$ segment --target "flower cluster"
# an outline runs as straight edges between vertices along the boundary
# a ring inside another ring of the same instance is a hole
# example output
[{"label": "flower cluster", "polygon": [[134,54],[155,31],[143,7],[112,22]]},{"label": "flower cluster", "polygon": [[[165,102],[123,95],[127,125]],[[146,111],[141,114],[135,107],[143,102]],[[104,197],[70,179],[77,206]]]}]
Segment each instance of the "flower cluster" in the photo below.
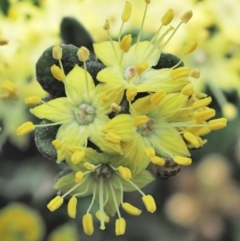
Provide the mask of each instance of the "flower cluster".
[{"label": "flower cluster", "polygon": [[[145,0],[146,6],[143,19],[135,44],[130,34],[122,36],[123,25],[128,21],[131,13],[131,5],[127,0],[122,16],[122,24],[117,41],[113,40],[109,32],[110,26],[107,19],[104,26],[109,36],[109,41],[94,44],[93,48],[98,60],[91,60],[89,51],[84,47],[79,48],[75,53],[74,58],[78,57],[78,63],[73,64],[72,54],[65,58],[64,50],[69,47],[63,45],[51,47],[51,63],[43,74],[49,73],[54,79],[51,84],[60,83],[64,93],[53,96],[56,89],[52,87],[48,90],[46,83],[40,82],[51,95],[48,100],[43,100],[37,96],[32,96],[25,99],[27,104],[40,104],[29,111],[44,122],[36,126],[31,122],[26,122],[18,128],[17,135],[23,135],[36,129],[36,141],[39,136],[50,139],[56,153],[57,163],[65,162],[69,168],[68,172],[60,177],[53,188],[61,192],[48,205],[49,211],[54,211],[62,205],[65,197],[70,197],[68,204],[68,213],[71,218],[75,218],[78,198],[92,194],[92,200],[82,220],[84,232],[90,236],[94,230],[93,219],[91,211],[95,200],[99,205],[99,209],[96,213],[96,217],[100,220],[100,229],[105,230],[105,223],[109,222],[109,215],[117,214],[115,229],[116,235],[121,235],[125,233],[126,223],[120,212],[120,206],[129,214],[137,216],[141,214],[141,210],[131,204],[123,201],[124,192],[138,191],[142,196],[142,200],[147,210],[152,213],[156,210],[156,205],[152,196],[146,194],[140,189],[154,180],[154,176],[149,172],[149,166],[154,169],[154,173],[159,176],[166,177],[167,167],[191,165],[191,161],[189,149],[202,147],[207,141],[201,138],[212,130],[217,130],[226,126],[227,119],[223,118],[208,121],[215,116],[215,110],[207,106],[211,103],[211,98],[202,93],[196,92],[191,82],[198,78],[200,74],[198,70],[184,66],[182,60],[170,54],[162,53],[163,49],[181,25],[188,22],[192,16],[192,12],[188,11],[182,15],[180,22],[176,28],[171,26],[164,31],[164,27],[168,26],[175,15],[170,8],[162,18],[159,29],[150,41],[142,41],[141,36],[146,14],[150,1]],[[183,50],[181,58],[190,53],[196,48],[197,42],[193,39]],[[48,156],[49,152],[43,150],[44,154]],[[46,57],[48,53],[44,53],[42,57]],[[67,66],[71,62],[72,69]],[[55,131],[48,132],[52,127]],[[75,51],[72,47],[71,54]]]}]

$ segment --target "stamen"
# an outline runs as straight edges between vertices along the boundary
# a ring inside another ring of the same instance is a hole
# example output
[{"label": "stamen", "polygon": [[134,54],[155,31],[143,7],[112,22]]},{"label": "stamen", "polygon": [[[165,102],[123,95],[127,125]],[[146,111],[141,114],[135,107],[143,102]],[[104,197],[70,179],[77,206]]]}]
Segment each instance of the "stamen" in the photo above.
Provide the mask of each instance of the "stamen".
[{"label": "stamen", "polygon": [[198,43],[194,38],[184,49],[184,55],[186,55],[193,52],[196,48],[198,44]]},{"label": "stamen", "polygon": [[60,60],[62,57],[62,49],[59,45],[55,45],[53,48],[52,53],[53,58],[57,60]]},{"label": "stamen", "polygon": [[115,103],[112,103],[111,106],[111,111],[114,112],[120,112],[121,110],[121,106]]},{"label": "stamen", "polygon": [[26,97],[24,100],[26,104],[37,104],[41,103],[42,100],[41,97],[37,96],[29,96],[31,97]]},{"label": "stamen", "polygon": [[197,133],[194,133],[199,136],[202,136],[207,134],[211,132],[211,130],[207,127],[203,127],[199,130],[195,132]]},{"label": "stamen", "polygon": [[186,141],[187,141],[195,147],[197,148],[201,145],[200,144],[197,138],[196,137],[196,136],[189,132],[184,132],[183,136]]},{"label": "stamen", "polygon": [[118,217],[119,217],[120,220],[121,216],[118,206],[115,194],[113,187],[111,182],[109,183],[111,191],[113,197],[114,203]]},{"label": "stamen", "polygon": [[99,186],[99,196],[100,212],[100,225],[101,223],[100,228],[101,230],[105,230],[105,226],[104,219],[105,221],[104,215],[103,200],[103,179],[101,176]]},{"label": "stamen", "polygon": [[117,236],[122,235],[125,233],[126,227],[126,222],[124,218],[118,218],[120,219],[116,219],[115,226],[115,232]]},{"label": "stamen", "polygon": [[17,131],[17,135],[20,136],[20,135],[24,135],[34,130],[35,130],[36,127],[32,122],[28,121],[30,122],[26,122],[19,127],[18,127]]},{"label": "stamen", "polygon": [[8,80],[5,80],[0,86],[2,90],[0,91],[3,92],[2,98],[12,98],[14,99],[18,97],[18,94],[16,85],[12,82]]},{"label": "stamen", "polygon": [[148,212],[153,213],[156,211],[156,204],[152,196],[150,195],[144,195],[142,198],[142,200]]},{"label": "stamen", "polygon": [[180,165],[187,166],[191,164],[192,163],[192,159],[190,158],[178,156],[175,156],[173,159],[174,162]]},{"label": "stamen", "polygon": [[125,202],[123,204],[122,202],[122,207],[125,211],[131,215],[135,216],[139,216],[140,215],[142,211],[129,203]]},{"label": "stamen", "polygon": [[165,164],[165,160],[163,158],[156,156],[154,156],[150,158],[151,162],[156,165],[161,166],[163,166]]},{"label": "stamen", "polygon": [[144,151],[146,155],[150,158],[154,157],[155,156],[155,152],[154,148],[150,147],[146,148],[145,147]]},{"label": "stamen", "polygon": [[141,115],[134,118],[134,126],[138,127],[139,126],[146,124],[149,120],[149,118],[145,115]]},{"label": "stamen", "polygon": [[182,94],[185,95],[189,96],[193,94],[194,92],[194,88],[192,84],[188,84],[184,86],[181,91]]},{"label": "stamen", "polygon": [[197,79],[200,77],[200,71],[197,69],[192,69],[189,74],[189,76],[190,76]]},{"label": "stamen", "polygon": [[139,75],[140,75],[146,70],[149,68],[149,64],[146,62],[142,62],[144,63],[138,64],[135,68],[135,69],[138,74]]},{"label": "stamen", "polygon": [[92,235],[94,231],[94,228],[92,216],[90,213],[88,213],[84,215],[82,220],[83,230],[84,228],[84,233],[88,235]]},{"label": "stamen", "polygon": [[58,67],[58,66],[54,64],[54,65],[51,66],[50,70],[52,74],[54,77],[55,78],[60,81],[64,81],[66,76],[65,75],[62,69]]},{"label": "stamen", "polygon": [[181,18],[180,18],[183,23],[187,23],[192,17],[193,16],[193,12],[190,10],[187,11],[183,14]]},{"label": "stamen", "polygon": [[128,21],[131,14],[131,3],[128,1],[126,1],[123,13],[122,12],[122,16],[121,20],[122,18],[122,23],[119,33],[118,38],[118,42],[120,42],[121,35],[124,23]]},{"label": "stamen", "polygon": [[67,210],[68,210],[68,214],[71,218],[75,218],[76,216],[77,199],[75,196],[74,196],[72,197],[71,197],[68,203]]},{"label": "stamen", "polygon": [[109,99],[109,97],[106,92],[101,92],[100,95],[101,100],[104,102],[108,101]]},{"label": "stamen", "polygon": [[206,108],[205,110],[197,112],[194,116],[197,121],[200,122],[207,120],[215,116],[216,112],[215,110],[210,108]]},{"label": "stamen", "polygon": [[132,41],[132,37],[131,34],[127,34],[129,35],[125,35],[122,39],[120,43],[120,49],[122,49],[124,53],[128,52],[131,46]]},{"label": "stamen", "polygon": [[161,20],[163,26],[165,26],[169,24],[173,19],[174,15],[174,13],[172,9],[168,9],[168,10],[163,16]]},{"label": "stamen", "polygon": [[51,200],[47,206],[48,209],[52,212],[59,208],[63,203],[64,199],[62,197],[58,196],[55,197],[55,198]]},{"label": "stamen", "polygon": [[0,46],[3,46],[8,44],[10,42],[8,40],[4,39],[0,39]]},{"label": "stamen", "polygon": [[92,164],[88,162],[85,162],[83,165],[85,168],[92,172],[94,172],[99,165],[100,167],[100,164],[95,166],[95,165]]}]

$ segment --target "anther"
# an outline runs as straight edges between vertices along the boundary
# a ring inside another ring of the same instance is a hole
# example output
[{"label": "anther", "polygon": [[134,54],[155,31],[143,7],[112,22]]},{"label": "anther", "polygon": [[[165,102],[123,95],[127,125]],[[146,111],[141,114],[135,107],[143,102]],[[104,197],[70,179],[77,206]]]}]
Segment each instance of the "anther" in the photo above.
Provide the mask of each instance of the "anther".
[{"label": "anther", "polygon": [[93,220],[92,215],[89,213],[88,213],[84,215],[82,221],[83,227],[83,231],[84,229],[85,234],[90,235],[92,235],[94,231]]},{"label": "anther", "polygon": [[100,95],[101,100],[104,102],[108,101],[109,99],[109,97],[106,92],[101,92]]},{"label": "anther", "polygon": [[201,145],[200,144],[197,138],[196,137],[196,136],[189,132],[184,132],[183,136],[186,141],[187,141],[195,147],[197,148]]},{"label": "anther", "polygon": [[8,40],[4,39],[0,39],[0,46],[3,46],[8,44],[10,42]]},{"label": "anther", "polygon": [[199,122],[201,122],[209,119],[215,116],[216,112],[215,110],[210,108],[207,108],[202,111],[196,112],[194,118],[195,116],[195,119]]},{"label": "anther", "polygon": [[227,119],[225,118],[217,118],[219,119],[212,120],[208,122],[208,127],[212,130],[216,130],[221,129],[225,127],[226,127],[227,123]]},{"label": "anther", "polygon": [[161,20],[162,24],[162,25],[166,26],[167,25],[173,20],[174,14],[174,13],[172,9],[169,9],[163,16]]},{"label": "anther", "polygon": [[112,112],[120,112],[121,110],[121,106],[116,104],[117,103],[113,103],[112,102],[111,107]]},{"label": "anther", "polygon": [[194,88],[192,84],[188,84],[182,88],[181,93],[184,95],[189,96],[193,94],[194,92]]},{"label": "anther", "polygon": [[108,31],[110,28],[109,20],[107,19],[106,18],[103,28],[104,30]]},{"label": "anther", "polygon": [[63,203],[63,201],[64,201],[62,197],[58,196],[55,197],[55,198],[51,200],[47,206],[48,209],[52,212],[59,208]]},{"label": "anther", "polygon": [[117,236],[122,235],[125,233],[126,227],[126,222],[124,218],[118,218],[117,220],[116,218],[115,227],[115,232]]},{"label": "anther", "polygon": [[187,166],[191,164],[192,163],[192,159],[190,158],[178,156],[175,156],[173,159],[174,162],[180,165]]},{"label": "anther", "polygon": [[68,203],[67,210],[68,208],[68,214],[71,218],[75,218],[76,216],[77,199],[75,196],[74,196],[72,197],[71,197]]},{"label": "anther", "polygon": [[90,52],[89,51],[86,47],[80,47],[77,53],[77,55],[80,61],[85,62],[89,59]]},{"label": "anther", "polygon": [[210,128],[206,127],[202,127],[202,128],[195,132],[196,135],[201,136],[205,135],[211,132]]},{"label": "anther", "polygon": [[156,211],[156,205],[155,201],[151,195],[144,195],[142,198],[142,200],[148,212],[153,213]]},{"label": "anther", "polygon": [[36,126],[31,122],[26,122],[20,126],[17,130],[17,134],[18,136],[27,134],[28,133],[34,130],[35,130]]},{"label": "anther", "polygon": [[53,48],[52,53],[53,58],[57,60],[60,60],[62,57],[62,49],[59,45],[55,45]]},{"label": "anther", "polygon": [[123,179],[127,181],[131,179],[131,173],[130,169],[126,167],[120,166],[118,169],[119,172]]},{"label": "anther", "polygon": [[62,69],[56,65],[55,64],[51,66],[50,70],[52,74],[54,77],[55,78],[60,81],[64,81],[65,79],[65,75]]},{"label": "anther", "polygon": [[155,156],[155,152],[154,148],[150,147],[146,148],[145,147],[144,151],[146,155],[150,158],[154,157]]},{"label": "anther", "polygon": [[86,161],[83,165],[85,168],[92,172],[94,172],[96,170],[96,166],[87,162]]},{"label": "anther", "polygon": [[77,164],[82,161],[85,156],[85,151],[75,151],[71,157],[71,161],[75,164]]},{"label": "anther", "polygon": [[75,178],[75,182],[78,183],[82,181],[84,177],[84,173],[80,171],[78,171],[77,173],[76,171]]},{"label": "anther", "polygon": [[[110,219],[108,215],[104,212],[104,216],[103,214],[104,218],[104,222],[107,223],[111,220]],[[98,210],[95,215],[96,215],[96,218],[101,221],[101,212],[102,211]]]},{"label": "anther", "polygon": [[189,74],[191,77],[198,79],[200,76],[200,71],[197,69],[192,69]]},{"label": "anther", "polygon": [[200,108],[205,107],[211,103],[212,99],[211,97],[208,97],[197,101],[192,104],[193,107],[197,109]]},{"label": "anther", "polygon": [[129,203],[125,202],[123,204],[122,202],[122,207],[125,211],[131,215],[135,216],[139,216],[140,215],[142,211]]},{"label": "anther", "polygon": [[142,62],[144,63],[138,64],[135,68],[135,69],[138,74],[139,75],[143,73],[143,72],[149,68],[149,64],[146,62]]},{"label": "anther", "polygon": [[62,145],[62,143],[58,140],[54,140],[53,139],[52,144],[55,148],[57,150],[61,149]]},{"label": "anther", "polygon": [[151,2],[151,0],[145,0],[146,4],[150,4]]},{"label": "anther", "polygon": [[192,17],[193,16],[193,12],[190,10],[187,11],[183,14],[181,18],[180,18],[183,23],[187,23]]},{"label": "anther", "polygon": [[137,88],[134,86],[130,87],[129,87],[126,92],[126,96],[128,101],[133,101],[135,97],[137,94]]},{"label": "anther", "polygon": [[121,48],[124,52],[128,52],[131,46],[132,41],[132,37],[131,34],[127,34],[129,35],[125,35],[122,39],[120,43],[120,50]]},{"label": "anther", "polygon": [[152,105],[153,104],[155,106],[159,104],[162,99],[166,96],[166,92],[164,90],[160,90],[158,91],[152,95],[150,99]]},{"label": "anther", "polygon": [[124,23],[128,21],[131,14],[131,3],[128,1],[126,1],[123,13],[121,18]]},{"label": "anther", "polygon": [[134,119],[134,126],[138,127],[139,126],[146,124],[149,120],[149,118],[145,115],[139,115],[141,116],[136,116]]},{"label": "anther", "polygon": [[184,49],[184,55],[191,53],[195,50],[198,44],[198,43],[194,38]]},{"label": "anther", "polygon": [[163,158],[156,156],[154,156],[150,158],[151,162],[156,165],[161,166],[163,166],[165,164],[165,160]]},{"label": "anther", "polygon": [[170,74],[172,79],[175,80],[179,78],[186,77],[188,76],[190,72],[190,68],[186,67],[179,67],[181,68],[177,68],[173,70],[172,70]]},{"label": "anther", "polygon": [[41,101],[42,100],[41,97],[37,96],[29,96],[31,97],[26,97],[24,100],[26,104],[39,104]]}]

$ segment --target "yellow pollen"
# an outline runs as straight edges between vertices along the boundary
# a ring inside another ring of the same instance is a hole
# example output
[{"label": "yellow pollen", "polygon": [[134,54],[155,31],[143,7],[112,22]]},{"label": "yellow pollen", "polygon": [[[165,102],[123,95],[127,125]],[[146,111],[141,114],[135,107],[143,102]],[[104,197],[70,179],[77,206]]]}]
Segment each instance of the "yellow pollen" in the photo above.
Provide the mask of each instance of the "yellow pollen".
[{"label": "yellow pollen", "polygon": [[60,60],[62,57],[62,49],[59,45],[55,45],[53,48],[52,53],[54,59]]},{"label": "yellow pollen", "polygon": [[172,70],[170,74],[172,79],[175,80],[179,78],[186,77],[188,76],[190,72],[190,68],[186,67],[179,67],[181,68],[177,68],[173,70]]},{"label": "yellow pollen", "polygon": [[[111,220],[110,219],[109,216],[105,213],[104,214],[104,222],[107,223]],[[97,219],[101,221],[101,212],[102,211],[98,210],[95,215],[96,215]]]},{"label": "yellow pollen", "polygon": [[151,0],[145,0],[146,4],[150,4],[151,2]]},{"label": "yellow pollen", "polygon": [[178,156],[175,156],[173,159],[174,162],[180,165],[187,166],[191,164],[192,163],[192,159],[190,158]]},{"label": "yellow pollen", "polygon": [[129,87],[126,92],[126,96],[128,101],[133,101],[135,97],[137,94],[137,88],[134,86],[130,87]]},{"label": "yellow pollen", "polygon": [[122,202],[122,207],[125,211],[131,215],[135,216],[139,216],[140,215],[142,211],[129,203],[125,202],[123,204]]},{"label": "yellow pollen", "polygon": [[68,207],[67,208],[69,217],[74,218],[76,217],[76,211],[77,203],[77,199],[74,195],[72,198],[71,197],[68,203]]},{"label": "yellow pollen", "polygon": [[155,150],[151,147],[147,147],[149,148],[145,148],[144,151],[146,155],[150,158],[154,157],[155,155]]},{"label": "yellow pollen", "polygon": [[182,88],[181,93],[184,95],[189,96],[193,94],[194,92],[194,88],[192,84],[188,84]]},{"label": "yellow pollen", "polygon": [[139,126],[146,124],[149,120],[149,118],[145,115],[140,115],[142,116],[138,116],[134,118],[134,126],[138,127]]},{"label": "yellow pollen", "polygon": [[169,9],[163,16],[161,20],[162,24],[162,25],[166,26],[167,25],[173,20],[174,14],[174,13],[172,9]]},{"label": "yellow pollen", "polygon": [[53,139],[52,144],[55,148],[55,149],[59,150],[60,148],[61,150],[62,144],[59,140],[54,140]]},{"label": "yellow pollen", "polygon": [[124,52],[128,52],[131,46],[132,41],[132,37],[131,34],[127,34],[129,35],[125,35],[122,39],[120,43],[120,50],[121,48]]},{"label": "yellow pollen", "polygon": [[120,112],[121,110],[121,106],[117,105],[116,103],[112,103],[111,106],[111,110],[114,112]]},{"label": "yellow pollen", "polygon": [[196,148],[197,148],[201,145],[200,144],[196,136],[189,132],[184,132],[183,136],[185,140],[189,142],[191,144]]},{"label": "yellow pollen", "polygon": [[189,75],[194,78],[198,79],[200,76],[200,71],[198,69],[194,69],[190,71]]},{"label": "yellow pollen", "polygon": [[181,18],[180,18],[183,23],[187,23],[192,17],[193,16],[193,12],[190,10],[187,11],[183,14]]},{"label": "yellow pollen", "polygon": [[211,97],[208,97],[197,101],[192,104],[192,106],[196,109],[200,108],[205,107],[211,103],[212,99]]},{"label": "yellow pollen", "polygon": [[83,165],[85,168],[92,172],[96,170],[96,166],[87,162],[86,161]]},{"label": "yellow pollen", "polygon": [[165,164],[165,160],[163,158],[156,156],[154,156],[150,158],[151,162],[156,165],[161,166],[163,166]]},{"label": "yellow pollen", "polygon": [[212,130],[216,130],[221,129],[225,127],[226,127],[227,123],[227,119],[225,118],[217,118],[219,119],[212,120],[208,122],[208,127]]},{"label": "yellow pollen", "polygon": [[166,96],[166,92],[164,90],[160,90],[158,91],[152,95],[150,99],[152,105],[153,104],[155,106],[159,104],[162,99]]},{"label": "yellow pollen", "polygon": [[109,99],[109,97],[106,92],[101,92],[100,95],[101,100],[104,102],[108,101]]},{"label": "yellow pollen", "polygon": [[63,203],[63,201],[64,201],[62,197],[58,196],[55,197],[55,198],[51,200],[47,206],[48,209],[52,212],[59,208]]},{"label": "yellow pollen", "polygon": [[123,179],[127,181],[131,179],[131,172],[129,168],[121,166],[119,166],[118,170]]},{"label": "yellow pollen", "polygon": [[124,218],[118,218],[120,219],[116,219],[115,226],[115,233],[117,236],[122,235],[125,233],[126,227],[126,222]]},{"label": "yellow pollen", "polygon": [[17,134],[18,136],[27,134],[28,133],[34,130],[35,130],[36,127],[34,126],[32,122],[26,122],[20,126],[17,130]]},{"label": "yellow pollen", "polygon": [[75,151],[71,157],[71,161],[75,164],[77,164],[82,161],[85,156],[85,151]]},{"label": "yellow pollen", "polygon": [[135,69],[138,74],[139,75],[143,73],[143,72],[149,68],[149,64],[146,62],[142,62],[144,63],[138,64],[135,68]]},{"label": "yellow pollen", "polygon": [[195,119],[199,122],[201,122],[209,119],[215,116],[216,112],[215,110],[210,108],[207,108],[202,111],[196,112],[194,118],[195,116]]},{"label": "yellow pollen", "polygon": [[89,59],[90,52],[89,51],[86,47],[80,47],[77,53],[77,55],[80,61],[85,62]]},{"label": "yellow pollen", "polygon": [[65,75],[62,69],[56,65],[54,65],[56,64],[52,65],[50,69],[52,74],[54,77],[55,78],[60,81],[64,81],[65,79]]},{"label": "yellow pollen", "polygon": [[93,220],[92,215],[89,213],[88,213],[84,215],[82,221],[84,233],[88,235],[92,235],[94,231]]},{"label": "yellow pollen", "polygon": [[194,51],[196,48],[198,44],[198,43],[194,38],[184,49],[184,55],[188,54]]},{"label": "yellow pollen", "polygon": [[121,137],[118,135],[112,132],[107,132],[106,136],[105,134],[105,139],[110,142],[115,144],[119,144],[121,140]]},{"label": "yellow pollen", "polygon": [[127,22],[128,21],[131,14],[131,3],[128,1],[126,1],[124,9],[122,16],[122,22]]},{"label": "yellow pollen", "polygon": [[41,102],[41,97],[37,96],[29,96],[31,97],[26,97],[24,100],[26,104],[37,104]]},{"label": "yellow pollen", "polygon": [[84,177],[84,173],[80,171],[78,171],[77,173],[76,171],[75,178],[75,182],[77,183],[81,182]]},{"label": "yellow pollen", "polygon": [[142,200],[148,212],[153,213],[156,211],[156,205],[155,201],[151,195],[146,195],[142,197]]},{"label": "yellow pollen", "polygon": [[106,19],[104,24],[103,29],[108,31],[110,28],[109,20],[107,19]]}]

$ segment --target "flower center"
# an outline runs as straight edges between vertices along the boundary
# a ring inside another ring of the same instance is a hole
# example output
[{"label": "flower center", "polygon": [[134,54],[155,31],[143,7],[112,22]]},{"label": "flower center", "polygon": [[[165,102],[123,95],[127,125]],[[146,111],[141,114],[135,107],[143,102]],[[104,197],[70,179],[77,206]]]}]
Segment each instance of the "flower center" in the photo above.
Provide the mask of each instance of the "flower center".
[{"label": "flower center", "polygon": [[123,75],[124,73],[124,79],[128,81],[130,80],[135,76],[136,72],[135,68],[133,67],[127,67],[124,71]]},{"label": "flower center", "polygon": [[86,125],[92,122],[93,122],[93,121],[95,117],[95,109],[91,106],[88,104],[84,103],[80,105],[76,111],[75,109],[75,116],[79,124],[84,125]]},{"label": "flower center", "polygon": [[113,172],[113,169],[107,164],[102,164],[98,167],[97,167],[93,174],[94,178],[98,180],[100,180],[100,178],[108,179],[112,176]]},{"label": "flower center", "polygon": [[151,134],[153,132],[154,128],[153,126],[154,122],[153,120],[149,120],[147,123],[142,125],[137,128],[139,129],[137,129],[139,133],[143,136],[147,136]]}]

